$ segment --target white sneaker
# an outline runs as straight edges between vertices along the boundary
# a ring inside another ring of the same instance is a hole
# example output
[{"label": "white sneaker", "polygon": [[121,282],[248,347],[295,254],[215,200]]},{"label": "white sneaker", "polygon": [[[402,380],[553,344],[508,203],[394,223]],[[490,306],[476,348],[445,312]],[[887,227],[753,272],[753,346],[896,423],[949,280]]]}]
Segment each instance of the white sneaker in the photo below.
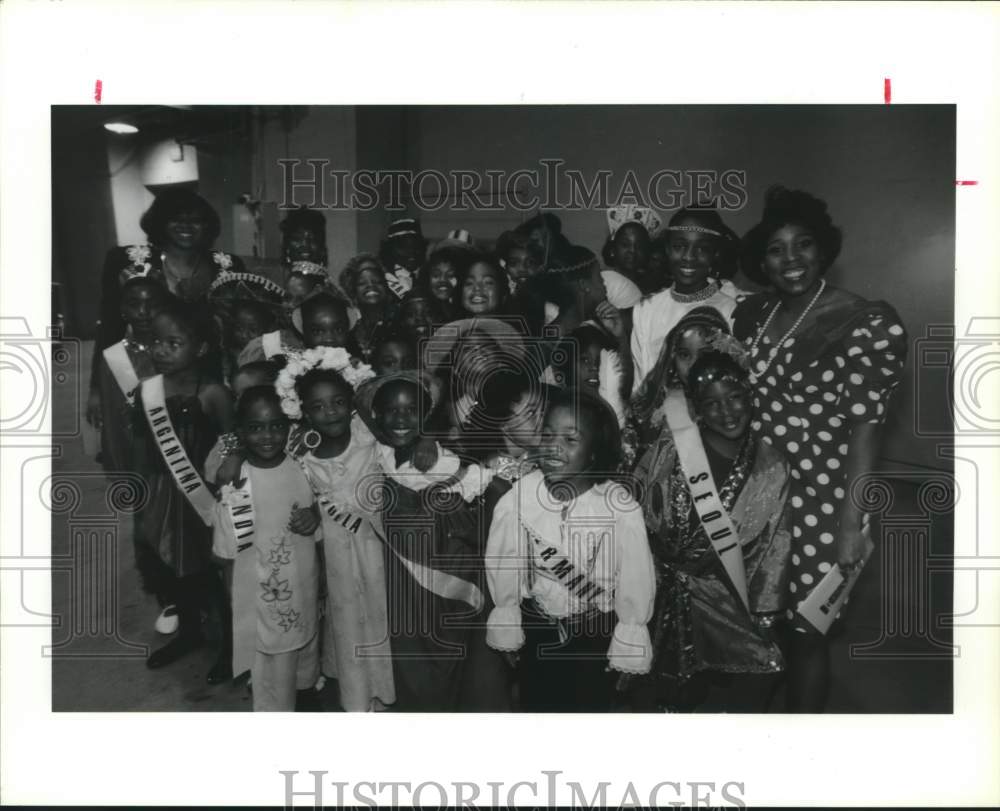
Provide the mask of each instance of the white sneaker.
[{"label": "white sneaker", "polygon": [[176,605],[169,605],[164,608],[156,620],[154,627],[157,632],[164,635],[169,635],[174,633],[178,630],[179,624],[177,613]]}]

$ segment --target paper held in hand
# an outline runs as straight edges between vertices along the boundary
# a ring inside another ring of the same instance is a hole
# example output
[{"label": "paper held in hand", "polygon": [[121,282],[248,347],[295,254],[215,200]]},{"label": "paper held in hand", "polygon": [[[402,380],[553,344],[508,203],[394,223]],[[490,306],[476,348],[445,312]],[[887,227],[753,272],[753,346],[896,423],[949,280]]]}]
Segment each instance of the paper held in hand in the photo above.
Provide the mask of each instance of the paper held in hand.
[{"label": "paper held in hand", "polygon": [[861,564],[853,569],[852,573],[845,578],[841,568],[836,564],[816,586],[798,608],[799,613],[822,634],[826,634],[860,576],[862,569],[869,559],[874,549],[868,517],[863,520],[862,532],[865,538],[865,548]]}]

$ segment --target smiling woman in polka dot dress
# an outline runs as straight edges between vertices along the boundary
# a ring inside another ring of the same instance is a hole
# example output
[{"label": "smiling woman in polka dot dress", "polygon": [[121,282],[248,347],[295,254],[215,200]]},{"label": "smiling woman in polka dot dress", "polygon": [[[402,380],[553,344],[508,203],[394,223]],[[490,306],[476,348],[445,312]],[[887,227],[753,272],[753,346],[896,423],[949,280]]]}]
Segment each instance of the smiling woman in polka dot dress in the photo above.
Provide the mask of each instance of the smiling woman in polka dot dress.
[{"label": "smiling woman in polka dot dress", "polygon": [[[841,231],[833,225],[824,202],[805,192],[773,187],[767,193],[762,221],[744,236],[743,270],[751,279],[770,285],[771,291],[742,299],[734,314],[734,334],[748,345],[760,416],[753,426],[765,440],[784,452],[792,464],[793,489],[789,517],[793,535],[792,608],[799,604],[836,563],[848,570],[860,564],[866,542],[861,530],[862,513],[849,496],[852,482],[875,468],[880,448],[880,427],[885,419],[890,395],[901,379],[907,348],[906,332],[896,312],[885,302],[872,302],[828,284],[823,276],[841,251]],[[792,628],[788,648],[788,711],[821,712],[825,706],[829,682],[829,651],[827,640],[795,611],[789,611]]]}]

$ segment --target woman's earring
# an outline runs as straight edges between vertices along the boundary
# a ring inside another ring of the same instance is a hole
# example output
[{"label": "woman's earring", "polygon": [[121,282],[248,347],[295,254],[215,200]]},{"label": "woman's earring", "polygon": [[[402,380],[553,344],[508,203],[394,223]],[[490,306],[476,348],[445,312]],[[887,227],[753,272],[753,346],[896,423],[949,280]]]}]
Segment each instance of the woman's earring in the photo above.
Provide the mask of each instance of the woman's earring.
[{"label": "woman's earring", "polygon": [[308,429],[303,436],[303,444],[310,450],[312,450],[319,446],[322,440],[321,434],[313,429]]}]

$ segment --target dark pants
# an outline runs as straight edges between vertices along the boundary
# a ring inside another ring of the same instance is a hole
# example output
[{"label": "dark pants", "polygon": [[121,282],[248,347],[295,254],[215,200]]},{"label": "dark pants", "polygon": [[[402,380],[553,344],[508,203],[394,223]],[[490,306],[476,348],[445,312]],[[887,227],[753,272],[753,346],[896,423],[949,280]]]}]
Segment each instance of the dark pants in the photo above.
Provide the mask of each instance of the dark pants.
[{"label": "dark pants", "polygon": [[607,654],[616,621],[613,612],[603,613],[595,612],[584,617],[556,620],[542,613],[532,601],[522,603],[522,623],[526,639],[521,651],[518,670],[521,710],[525,712],[610,712],[617,674],[609,672]]}]

